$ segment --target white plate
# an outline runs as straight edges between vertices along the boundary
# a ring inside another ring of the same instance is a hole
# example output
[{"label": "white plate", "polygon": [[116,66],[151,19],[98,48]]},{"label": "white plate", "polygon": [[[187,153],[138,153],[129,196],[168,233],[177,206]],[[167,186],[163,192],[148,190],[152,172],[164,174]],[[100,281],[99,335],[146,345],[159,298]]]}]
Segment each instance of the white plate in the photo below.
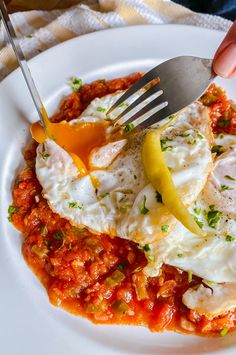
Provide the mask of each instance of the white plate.
[{"label": "white plate", "polygon": [[[115,326],[96,326],[86,320],[72,315],[50,304],[45,290],[25,263],[21,255],[21,235],[7,222],[7,209],[11,201],[11,189],[13,180],[23,161],[21,153],[29,137],[29,124],[38,118],[20,71],[16,70],[0,84],[0,182],[1,192],[0,251],[0,339],[1,353],[5,355],[73,355],[100,354],[104,355],[127,354],[204,354],[208,353],[227,354],[236,354],[236,334],[223,338],[211,339],[179,334],[173,332],[151,333],[148,329],[141,327]],[[224,34],[220,32],[187,26],[168,25],[156,26],[145,25],[102,31],[70,40],[39,55],[30,62],[32,72],[43,99],[50,114],[55,111],[60,100],[70,92],[68,81],[74,74],[82,78],[85,83],[96,79],[118,77],[140,70],[146,70],[169,58],[180,55],[193,55],[207,57],[212,57]],[[218,81],[227,91],[230,97],[236,99],[235,80],[228,81],[219,79]],[[196,76],[188,80],[198,80]]]}]

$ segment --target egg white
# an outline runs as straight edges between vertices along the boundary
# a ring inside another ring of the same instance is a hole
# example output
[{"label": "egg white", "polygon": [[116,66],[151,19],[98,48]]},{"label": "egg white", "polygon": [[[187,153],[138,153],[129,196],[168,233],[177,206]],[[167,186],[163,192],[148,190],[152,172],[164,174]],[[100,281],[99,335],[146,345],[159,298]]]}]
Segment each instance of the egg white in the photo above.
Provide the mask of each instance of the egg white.
[{"label": "egg white", "polygon": [[[141,146],[146,132],[134,135],[127,135],[127,140],[120,145],[121,149],[114,149],[114,145],[108,144],[95,154],[94,162],[100,160],[99,170],[93,169],[86,177],[80,177],[69,154],[67,153],[53,141],[46,140],[43,146],[39,145],[37,152],[36,165],[36,173],[43,190],[43,194],[48,201],[52,209],[63,217],[69,219],[72,224],[85,226],[95,233],[104,233],[130,239],[139,243],[146,244],[162,238],[167,234],[161,230],[163,225],[169,225],[168,232],[175,227],[177,221],[168,211],[163,204],[157,201],[156,192],[148,181],[144,173],[141,156]],[[212,159],[210,148],[209,139],[194,126],[194,122],[201,119],[201,129],[207,130],[208,120],[207,110],[200,104],[196,103],[192,105],[175,120],[165,131],[162,136],[163,142],[165,159],[169,167],[178,192],[185,204],[190,205],[196,198],[204,186],[212,165]],[[87,108],[75,122],[82,121],[93,121],[106,119],[106,112],[122,93],[118,93],[93,100]],[[148,213],[142,214],[141,207],[145,199]],[[44,160],[43,149],[47,152],[48,158]],[[110,161],[105,157],[112,157]]]},{"label": "egg white", "polygon": [[[183,301],[190,309],[195,309],[201,313],[211,317],[225,312],[233,307],[236,307],[236,299],[232,291],[236,289],[236,198],[236,136],[225,137],[223,138],[216,137],[216,143],[220,138],[223,152],[216,160],[214,167],[202,192],[198,197],[194,204],[190,206],[189,210],[202,225],[203,230],[208,234],[205,238],[195,235],[186,229],[182,224],[178,222],[174,230],[164,239],[157,243],[150,244],[150,250],[146,254],[148,261],[145,271],[148,276],[155,276],[159,274],[162,264],[165,263],[189,272],[213,283],[212,290],[203,286],[188,290],[183,296]],[[209,225],[209,213],[213,211],[219,211],[220,217],[217,222]],[[222,190],[222,186],[226,186],[230,189]]]}]

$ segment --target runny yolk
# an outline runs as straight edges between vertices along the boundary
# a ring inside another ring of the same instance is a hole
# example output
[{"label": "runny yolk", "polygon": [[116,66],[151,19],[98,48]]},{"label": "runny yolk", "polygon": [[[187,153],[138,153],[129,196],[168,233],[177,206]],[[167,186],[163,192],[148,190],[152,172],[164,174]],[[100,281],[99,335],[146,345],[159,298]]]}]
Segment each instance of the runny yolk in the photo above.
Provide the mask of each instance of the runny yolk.
[{"label": "runny yolk", "polygon": [[107,123],[89,122],[80,122],[72,124],[65,121],[58,123],[51,123],[46,116],[45,120],[45,131],[39,122],[34,123],[31,127],[31,133],[33,138],[39,143],[43,143],[47,137],[48,138],[52,139],[70,154],[75,164],[79,170],[81,175],[85,175],[87,171],[88,163],[88,158],[89,154],[93,148],[103,146],[106,142],[106,129]]}]

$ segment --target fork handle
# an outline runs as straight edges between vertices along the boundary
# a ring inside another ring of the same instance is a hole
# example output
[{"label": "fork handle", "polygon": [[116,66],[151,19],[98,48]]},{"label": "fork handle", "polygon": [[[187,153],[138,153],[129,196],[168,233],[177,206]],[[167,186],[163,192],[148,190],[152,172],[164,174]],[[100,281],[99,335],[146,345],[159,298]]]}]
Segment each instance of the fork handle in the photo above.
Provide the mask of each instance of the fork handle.
[{"label": "fork handle", "polygon": [[20,46],[17,40],[17,37],[6,8],[4,1],[0,1],[0,15],[6,31],[7,36],[15,54],[18,62],[22,71],[24,77],[32,98],[39,116],[42,126],[45,128],[44,118],[42,112],[42,102],[39,94],[32,77],[31,73],[24,55]]}]

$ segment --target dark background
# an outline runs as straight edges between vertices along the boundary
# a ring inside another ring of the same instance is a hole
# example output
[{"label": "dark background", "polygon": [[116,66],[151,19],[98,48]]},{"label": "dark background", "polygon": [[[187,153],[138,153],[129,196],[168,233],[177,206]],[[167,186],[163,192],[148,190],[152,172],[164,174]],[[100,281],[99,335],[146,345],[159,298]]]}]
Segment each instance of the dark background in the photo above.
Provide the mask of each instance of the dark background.
[{"label": "dark background", "polygon": [[221,16],[233,21],[236,19],[236,0],[173,0],[174,2],[185,6],[189,8],[194,11],[211,14]]},{"label": "dark background", "polygon": [[[236,0],[173,0],[174,2],[185,6],[189,8],[194,11],[199,12],[222,16],[230,20],[234,21],[236,18]],[[83,2],[83,0],[5,0],[8,7],[9,12],[21,11],[35,9],[42,9],[49,10],[53,9],[66,8],[73,5]],[[96,0],[89,0],[94,4],[96,4]],[[106,1],[112,1],[108,0]]]}]

